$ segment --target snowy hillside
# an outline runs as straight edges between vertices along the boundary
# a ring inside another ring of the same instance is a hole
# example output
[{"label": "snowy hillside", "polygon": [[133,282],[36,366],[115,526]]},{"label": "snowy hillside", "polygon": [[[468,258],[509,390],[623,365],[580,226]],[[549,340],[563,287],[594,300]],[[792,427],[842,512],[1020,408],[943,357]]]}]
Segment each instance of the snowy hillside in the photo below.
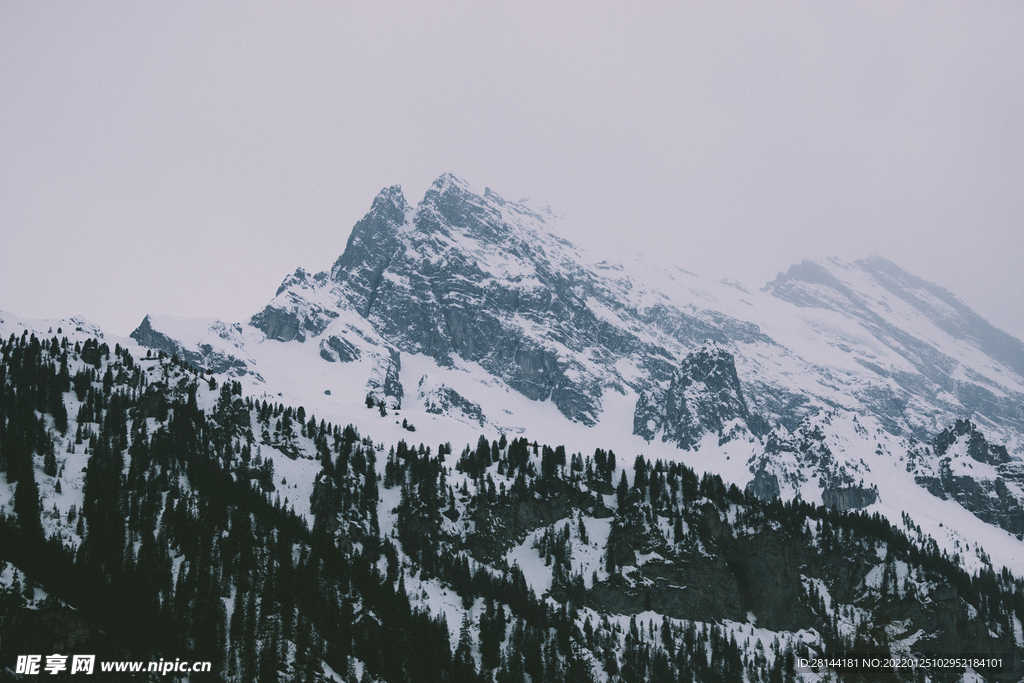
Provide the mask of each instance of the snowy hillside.
[{"label": "snowy hillside", "polygon": [[[334,424],[306,408],[248,396],[240,382],[202,373],[182,360],[88,335],[78,321],[55,321],[49,341],[28,331],[32,323],[4,317],[4,325],[23,330],[0,344],[0,659],[5,677],[22,681],[15,655],[34,652],[95,651],[100,661],[176,659],[210,663],[219,678],[230,681],[465,681],[820,680],[821,670],[797,665],[798,660],[848,651],[886,652],[898,657],[973,653],[987,663],[912,679],[944,681],[947,672],[990,680],[1022,670],[1024,582],[979,548],[993,536],[954,538],[955,552],[944,551],[930,535],[934,518],[903,515],[895,526],[881,517],[802,500],[786,503],[674,461],[619,457],[602,447],[589,454],[520,437],[470,441],[459,450],[457,420],[388,406],[363,407],[376,431]],[[832,414],[806,420],[792,436],[778,428],[765,441],[780,457],[756,461],[781,491],[839,471],[822,493],[826,503],[866,493],[864,474],[890,465],[881,452],[895,446],[876,425],[854,416]],[[1005,453],[963,421],[902,467],[909,476],[1007,464]],[[728,439],[714,456],[754,449],[758,442],[749,435]],[[698,354],[718,368],[728,367],[722,349],[710,343]],[[858,457],[860,439],[885,441],[875,459]],[[707,432],[696,453],[713,451],[720,438]],[[952,502],[934,511],[962,525]],[[820,468],[790,467],[792,458],[812,458]],[[722,373],[705,373],[701,400]],[[418,439],[442,436],[435,450]],[[890,488],[873,493],[891,502]]]}]

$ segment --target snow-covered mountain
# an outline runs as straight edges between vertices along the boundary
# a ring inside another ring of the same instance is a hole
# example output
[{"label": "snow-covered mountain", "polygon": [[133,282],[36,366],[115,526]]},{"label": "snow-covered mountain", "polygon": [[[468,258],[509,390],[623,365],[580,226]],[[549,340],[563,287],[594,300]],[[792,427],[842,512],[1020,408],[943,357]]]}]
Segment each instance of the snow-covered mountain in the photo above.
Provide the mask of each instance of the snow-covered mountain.
[{"label": "snow-covered mountain", "polygon": [[[118,338],[79,318],[31,321],[0,312],[0,635],[5,643],[52,643],[55,621],[82,620],[74,642],[103,642],[115,652],[166,653],[156,640],[103,640],[114,614],[142,628],[157,619],[223,668],[227,680],[410,680],[422,653],[450,651],[430,668],[441,678],[533,680],[663,680],[710,677],[714,661],[729,661],[724,679],[781,680],[793,655],[869,646],[897,652],[1011,652],[1018,670],[1024,643],[1021,573],[1024,550],[1024,344],[986,323],[953,295],[882,260],[798,264],[757,292],[631,258],[620,264],[595,261],[563,237],[562,217],[445,175],[412,208],[397,186],[381,191],[329,272],[294,271],[265,307],[243,322],[147,316],[129,338]],[[410,656],[391,669],[380,644],[396,636],[438,641],[401,648]],[[62,590],[57,619],[43,589],[22,580]]]},{"label": "snow-covered mountain", "polygon": [[[896,444],[883,457],[906,463],[919,448],[964,418],[1007,452],[1008,461],[977,474],[996,498],[954,493],[966,481],[919,472],[912,481],[932,498],[948,497],[986,521],[1020,536],[1022,498],[1017,466],[1024,449],[1024,343],[988,324],[950,293],[877,256],[855,262],[800,263],[756,293],[727,282],[705,282],[683,269],[656,269],[636,258],[623,264],[592,261],[585,252],[559,235],[562,218],[551,210],[505,200],[489,189],[479,193],[457,177],[445,174],[434,183],[417,206],[410,206],[398,186],[381,190],[330,271],[310,274],[301,268],[286,278],[268,305],[243,324],[148,317],[132,335],[141,345],[173,353],[199,366],[241,379],[256,391],[283,397],[357,423],[366,417],[365,399],[414,412],[453,418],[477,430],[515,434],[677,458],[766,494],[797,495],[847,508],[877,506],[896,516],[878,469],[810,456],[821,475],[800,474],[815,491],[786,479],[784,453],[799,453],[807,430],[830,431],[825,413],[868,421]],[[873,457],[880,444],[868,439],[852,450]]]},{"label": "snow-covered mountain", "polygon": [[798,264],[754,294],[725,283],[707,283],[684,271],[657,271],[644,264],[591,263],[582,250],[558,236],[560,219],[555,213],[504,200],[489,189],[478,195],[465,182],[447,174],[438,179],[414,209],[396,186],[382,191],[352,231],[346,248],[330,271],[310,275],[300,268],[285,279],[271,302],[243,326],[263,333],[243,340],[242,325],[211,324],[195,338],[176,339],[173,322],[166,332],[147,319],[132,336],[155,348],[177,348],[210,369],[229,370],[246,366],[252,344],[273,341],[314,345],[326,362],[388,362],[394,351],[430,358],[443,370],[459,361],[476,364],[492,379],[533,400],[549,400],[568,419],[591,425],[603,420],[608,393],[637,393],[670,380],[685,356],[710,338],[733,354],[751,412],[769,424],[793,427],[806,415],[824,408],[839,408],[876,416],[891,433],[926,440],[958,418],[969,416],[1016,454],[1024,453],[1024,343],[988,324],[951,294],[877,257],[854,263]]}]

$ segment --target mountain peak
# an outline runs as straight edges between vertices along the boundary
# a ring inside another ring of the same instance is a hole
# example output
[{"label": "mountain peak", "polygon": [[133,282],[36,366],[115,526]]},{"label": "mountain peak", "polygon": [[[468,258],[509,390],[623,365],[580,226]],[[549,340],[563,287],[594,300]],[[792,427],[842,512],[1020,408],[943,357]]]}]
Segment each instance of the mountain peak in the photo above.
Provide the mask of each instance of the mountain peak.
[{"label": "mountain peak", "polygon": [[445,173],[434,181],[426,192],[418,208],[422,211],[426,208],[434,208],[444,213],[447,206],[469,202],[475,204],[481,204],[486,201],[485,196],[475,190],[469,182],[451,173]]},{"label": "mountain peak", "polygon": [[451,213],[453,208],[467,203],[476,204],[481,204],[486,201],[467,181],[451,173],[445,173],[436,179],[427,190],[417,209],[420,214],[433,210],[445,216]]},{"label": "mountain peak", "polygon": [[377,195],[373,201],[370,211],[367,216],[378,214],[393,218],[397,218],[400,214],[403,220],[405,212],[409,209],[409,205],[405,198],[404,194],[400,185],[394,185],[394,186],[383,188]]},{"label": "mountain peak", "polygon": [[[644,402],[634,412],[634,434],[692,448],[710,432],[731,440],[736,423],[757,438],[774,422],[793,430],[806,414],[839,404],[876,417],[889,432],[929,441],[940,426],[966,414],[990,426],[1013,454],[1024,453],[1019,406],[1024,387],[1024,348],[993,330],[945,290],[918,279],[878,255],[850,263],[834,259],[798,262],[767,285],[768,298],[752,293],[735,302],[732,291],[720,294],[724,309],[689,284],[663,291],[639,269],[589,263],[584,252],[558,236],[559,222],[521,202],[505,200],[489,188],[477,190],[464,179],[448,172],[437,178],[413,210],[397,185],[380,190],[329,275],[298,270],[287,278],[269,306],[250,321],[268,340],[297,341],[326,334],[328,326],[355,313],[351,329],[370,330],[400,352],[433,357],[440,377],[462,359],[531,400],[550,400],[566,418],[590,425],[601,420],[605,397],[644,393]],[[757,299],[772,307],[771,321],[758,312],[746,318],[746,306],[758,309]],[[352,356],[329,345],[330,361]],[[670,399],[680,409],[662,410]]]},{"label": "mountain peak", "polygon": [[428,190],[428,194],[432,190],[442,194],[453,189],[468,193],[474,193],[473,189],[467,181],[450,172],[446,172],[440,176],[433,182]]},{"label": "mountain peak", "polygon": [[427,191],[417,209],[414,221],[417,232],[423,235],[440,235],[447,239],[454,239],[457,233],[463,233],[474,239],[488,243],[500,242],[508,227],[503,215],[504,200],[489,190],[480,195],[468,182],[448,172],[438,178]]},{"label": "mountain peak", "polygon": [[332,267],[331,280],[342,281],[349,270],[359,267],[369,262],[379,261],[381,257],[390,251],[394,246],[399,227],[404,224],[410,208],[399,185],[395,185],[381,190],[375,198],[369,212],[354,226],[347,242],[345,250]]}]

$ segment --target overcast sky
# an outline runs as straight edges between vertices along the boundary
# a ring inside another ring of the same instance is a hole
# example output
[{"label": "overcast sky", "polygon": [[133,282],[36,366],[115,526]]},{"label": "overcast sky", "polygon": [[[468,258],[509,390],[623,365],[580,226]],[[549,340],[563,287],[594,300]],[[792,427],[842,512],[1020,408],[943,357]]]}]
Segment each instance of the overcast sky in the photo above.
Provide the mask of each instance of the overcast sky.
[{"label": "overcast sky", "polygon": [[82,314],[115,333],[126,334],[149,312],[243,320],[269,301],[283,277],[298,266],[323,270],[342,252],[349,232],[382,187],[401,184],[414,205],[435,177],[449,171],[512,200],[529,197],[562,212],[588,241],[612,253],[640,245],[698,274],[759,287],[796,261],[836,256],[849,261],[877,253],[950,290],[998,326],[1024,336],[1024,2],[803,2],[573,3],[262,3],[260,2],[0,2],[0,309],[30,318]]}]

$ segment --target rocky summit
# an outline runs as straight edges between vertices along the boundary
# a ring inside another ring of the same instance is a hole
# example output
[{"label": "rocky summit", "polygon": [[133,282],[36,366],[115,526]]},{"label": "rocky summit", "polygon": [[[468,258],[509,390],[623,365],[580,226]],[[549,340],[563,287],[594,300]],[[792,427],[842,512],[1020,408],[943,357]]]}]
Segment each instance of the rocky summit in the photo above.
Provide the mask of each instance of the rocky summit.
[{"label": "rocky summit", "polygon": [[[333,322],[345,327],[357,316],[368,322],[377,336],[403,353],[426,355],[441,368],[451,368],[456,359],[469,362],[533,401],[549,400],[565,417],[591,426],[602,420],[603,400],[608,391],[636,396],[676,376],[685,357],[710,339],[732,354],[749,412],[757,424],[795,427],[804,416],[822,409],[846,408],[877,417],[891,433],[927,440],[957,419],[969,414],[1019,456],[1024,419],[1016,408],[1024,397],[1024,344],[986,323],[951,294],[877,257],[854,263],[799,263],[755,294],[724,283],[706,283],[686,272],[589,261],[585,253],[558,235],[561,218],[549,210],[505,200],[488,188],[479,194],[461,179],[445,174],[434,183],[417,206],[410,206],[398,186],[385,189],[374,199],[369,213],[353,227],[345,249],[329,271],[310,275],[301,269],[284,279],[274,299],[248,322],[269,340],[304,343],[313,339],[331,359],[354,359],[358,343],[344,334],[326,334]],[[136,338],[152,338],[151,323],[138,329]]]}]

